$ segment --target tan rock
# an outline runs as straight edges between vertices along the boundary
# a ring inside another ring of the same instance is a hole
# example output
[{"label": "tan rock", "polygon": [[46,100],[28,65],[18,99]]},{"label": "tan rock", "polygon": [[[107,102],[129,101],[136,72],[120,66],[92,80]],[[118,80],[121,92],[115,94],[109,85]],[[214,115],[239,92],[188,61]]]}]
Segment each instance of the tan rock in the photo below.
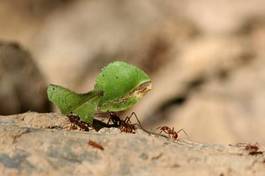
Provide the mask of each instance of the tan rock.
[{"label": "tan rock", "polygon": [[[55,129],[45,128],[45,124],[42,128],[36,128],[34,121],[40,118],[40,123],[49,124],[55,124],[55,119],[59,120],[67,117],[56,114],[47,114],[27,113],[25,114],[10,116],[0,116],[0,171],[3,176],[9,176],[13,175],[24,176],[47,175],[51,176],[68,175],[117,175],[193,175],[195,174],[204,176],[209,175],[261,175],[265,172],[264,163],[264,154],[262,154],[264,147],[258,144],[257,155],[251,155],[250,149],[246,150],[246,144],[241,144],[230,146],[211,144],[202,144],[183,139],[175,141],[160,137],[151,136],[138,129],[136,134],[121,133],[118,129],[103,129],[99,132],[91,131],[87,132],[79,131],[63,130],[64,124],[59,122],[55,125],[62,127]],[[105,150],[100,150],[89,145],[87,140],[92,140],[103,146]],[[22,123],[18,123],[25,119],[33,119]]]},{"label": "tan rock", "polygon": [[46,83],[45,79],[41,73],[29,52],[16,43],[6,42],[0,42],[0,97],[1,101],[0,108],[0,114],[9,114],[23,112],[30,110],[34,111],[43,112],[49,110],[49,105],[46,94]]}]

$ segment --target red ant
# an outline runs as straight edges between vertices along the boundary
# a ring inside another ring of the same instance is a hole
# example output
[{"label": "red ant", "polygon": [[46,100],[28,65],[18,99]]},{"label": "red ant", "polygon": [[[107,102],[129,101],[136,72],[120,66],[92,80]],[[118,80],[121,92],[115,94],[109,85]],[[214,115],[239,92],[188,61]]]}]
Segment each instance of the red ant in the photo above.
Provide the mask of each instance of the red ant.
[{"label": "red ant", "polygon": [[263,152],[258,150],[260,149],[259,148],[257,143],[255,144],[247,144],[244,149],[250,153],[247,154],[252,155],[264,154],[263,153]]},{"label": "red ant", "polygon": [[131,120],[132,115],[125,118],[125,119],[121,121],[121,126],[120,128],[121,132],[131,133],[135,133],[136,128],[136,124],[132,124],[130,118]]},{"label": "red ant", "polygon": [[[107,124],[109,124],[110,120],[113,124],[114,127],[115,125],[119,128],[121,132],[131,133],[135,133],[136,129],[136,125],[137,125],[144,131],[149,134],[152,134],[162,136],[159,134],[157,134],[149,131],[142,127],[142,126],[135,112],[132,112],[130,116],[128,116],[123,120],[121,120],[119,116],[115,113],[112,112],[111,111],[109,120]],[[133,124],[131,121],[131,118],[134,116],[137,121],[138,122]]]},{"label": "red ant", "polygon": [[[130,116],[128,116],[123,120],[122,121],[118,115],[114,113],[110,113],[110,118],[108,124],[111,120],[112,122],[112,123],[117,125],[119,128],[121,132],[131,133],[135,133],[136,127],[136,125],[137,125],[144,131],[149,134],[154,134],[152,135],[167,137],[166,135],[160,134],[163,132],[169,135],[167,136],[175,140],[179,139],[178,138],[178,133],[183,132],[188,136],[188,135],[184,129],[181,129],[177,131],[174,130],[174,127],[170,128],[168,126],[164,126],[160,127],[160,133],[151,132],[142,127],[142,126],[135,112],[132,112]],[[137,121],[137,124],[136,124],[132,124],[131,121],[132,116],[134,116]]]},{"label": "red ant", "polygon": [[[137,117],[135,113],[133,113],[129,116],[122,120],[120,118],[116,113],[110,112],[109,115],[110,117],[108,122],[106,123],[96,119],[93,119],[93,122],[91,127],[98,131],[102,128],[104,127],[108,128],[115,127],[120,129],[122,133],[123,132],[130,133],[135,133],[136,128],[136,124],[132,124],[130,118],[134,115]],[[83,130],[88,131],[90,126],[88,123],[81,121],[79,117],[71,114],[68,117],[70,121],[73,125],[71,125],[71,129],[77,129],[77,127],[78,127]],[[138,119],[137,119],[139,123],[140,123]],[[112,124],[109,123],[112,122]]]},{"label": "red ant", "polygon": [[256,144],[248,144],[245,146],[245,150],[252,151],[258,151],[259,149],[258,145]]},{"label": "red ant", "polygon": [[[254,144],[244,143],[239,143],[234,146],[239,147],[244,147],[244,150],[248,152],[249,155],[257,155],[262,154],[265,152],[258,150],[260,149],[258,143]],[[234,145],[229,145],[232,146]]]},{"label": "red ant", "polygon": [[[86,123],[82,121],[81,121],[79,117],[74,115],[70,115],[68,116],[69,120],[73,125],[72,125],[71,124],[71,129],[76,129],[76,127],[77,125],[79,128],[84,130],[85,131],[89,131],[89,125]],[[75,125],[76,125],[75,127],[74,124]]]},{"label": "red ant", "polygon": [[134,112],[129,116],[128,116],[123,120],[121,120],[119,116],[115,113],[112,113],[111,111],[109,120],[107,124],[109,124],[110,121],[112,121],[113,125],[117,127],[119,127],[120,131],[122,132],[131,133],[135,133],[136,128],[136,124],[132,124],[131,121],[132,116],[135,115],[136,119],[137,118],[136,114]]},{"label": "red ant", "polygon": [[101,145],[92,140],[89,140],[88,142],[88,146],[89,145],[95,148],[102,150],[104,150],[104,147]]},{"label": "red ant", "polygon": [[[142,127],[142,126],[135,112],[132,112],[130,116],[128,116],[123,120],[119,117],[117,113],[111,112],[109,112],[109,119],[107,123],[102,122],[96,119],[93,119],[93,122],[92,127],[97,131],[104,127],[111,128],[109,127],[114,127],[119,128],[121,132],[131,133],[135,133],[136,129],[136,125],[137,125],[144,131],[149,134],[154,134],[152,135],[167,137],[166,135],[160,134],[163,132],[169,135],[167,136],[172,139],[177,140],[178,138],[178,133],[183,132],[188,136],[188,135],[184,129],[181,129],[177,131],[174,130],[174,127],[171,128],[167,126],[164,126],[157,128],[160,129],[160,133],[151,132]],[[69,117],[70,122],[76,125],[82,129],[86,131],[88,131],[90,126],[86,123],[79,120],[81,119],[77,116],[71,115],[67,117]],[[132,124],[131,119],[134,116],[137,121],[137,123]],[[109,123],[112,122],[112,124]]]},{"label": "red ant", "polygon": [[167,126],[161,126],[163,127],[158,127],[159,130],[160,128],[160,134],[163,132],[169,135],[168,136],[168,137],[173,139],[176,140],[177,140],[179,135],[178,134],[178,133],[183,132],[188,136],[188,135],[184,129],[181,129],[177,131],[174,130],[174,127],[171,128]]}]

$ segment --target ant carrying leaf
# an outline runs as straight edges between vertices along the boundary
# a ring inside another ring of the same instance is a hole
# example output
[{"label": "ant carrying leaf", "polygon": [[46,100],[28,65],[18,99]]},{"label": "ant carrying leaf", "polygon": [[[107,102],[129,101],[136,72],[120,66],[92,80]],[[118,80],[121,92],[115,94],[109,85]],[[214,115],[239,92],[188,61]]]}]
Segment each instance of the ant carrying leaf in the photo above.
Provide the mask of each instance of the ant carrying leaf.
[{"label": "ant carrying leaf", "polygon": [[[118,127],[122,132],[131,133],[135,133],[136,127],[139,126],[144,131],[149,134],[175,139],[178,139],[178,133],[182,131],[186,133],[184,130],[174,131],[174,128],[171,129],[165,126],[160,128],[161,132],[157,133],[151,132],[143,128],[137,116],[134,112],[123,120],[118,115],[118,113],[128,110],[140,100],[147,92],[151,90],[151,79],[144,71],[137,67],[121,61],[116,61],[111,63],[104,68],[96,78],[94,89],[86,93],[77,93],[58,85],[50,84],[47,89],[48,99],[56,105],[57,105],[61,112],[69,117],[70,122],[83,130],[88,131],[90,125],[97,131],[104,127]],[[95,118],[98,114],[100,114],[109,116],[109,122],[105,123]],[[131,123],[132,116],[136,117],[137,123],[135,124]],[[168,136],[160,133],[165,132]]]},{"label": "ant carrying leaf", "polygon": [[[71,117],[75,117],[76,116],[80,118],[80,121],[93,125],[94,122],[98,122],[94,118],[97,113],[101,113],[118,112],[124,111],[130,108],[140,100],[151,88],[151,79],[144,71],[137,67],[120,61],[116,61],[103,68],[100,74],[96,78],[96,83],[93,90],[86,93],[76,93],[70,90],[58,85],[50,84],[47,89],[48,99],[56,105],[57,105],[62,113]],[[77,123],[83,127],[83,124],[72,118],[72,121]]]}]

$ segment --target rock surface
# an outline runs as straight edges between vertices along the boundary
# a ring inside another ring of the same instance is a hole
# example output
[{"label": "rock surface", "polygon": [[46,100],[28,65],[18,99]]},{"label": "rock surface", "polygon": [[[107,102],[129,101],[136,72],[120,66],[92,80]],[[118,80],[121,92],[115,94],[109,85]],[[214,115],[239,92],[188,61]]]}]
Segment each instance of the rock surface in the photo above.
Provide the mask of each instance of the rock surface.
[{"label": "rock surface", "polygon": [[46,94],[46,82],[43,76],[40,72],[30,53],[23,48],[18,44],[14,42],[0,42],[0,97],[1,101],[0,110],[0,114],[11,114],[25,112],[29,110],[41,112],[49,111],[49,103]]},{"label": "rock surface", "polygon": [[[81,176],[94,175],[100,176],[107,175],[123,176],[128,175],[196,175],[206,176],[215,175],[225,176],[254,175],[263,175],[265,171],[265,156],[263,153],[264,147],[260,146],[256,153],[252,153],[246,149],[244,144],[231,145],[203,144],[182,139],[177,141],[173,141],[162,137],[151,136],[138,129],[135,134],[122,133],[117,129],[103,129],[98,132],[91,130],[89,132],[69,130],[69,120],[64,116],[53,113],[41,114],[28,112],[28,113],[10,116],[0,116],[0,172],[2,176],[42,176],[77,175]],[[89,139],[103,146],[103,151],[88,144]]]}]

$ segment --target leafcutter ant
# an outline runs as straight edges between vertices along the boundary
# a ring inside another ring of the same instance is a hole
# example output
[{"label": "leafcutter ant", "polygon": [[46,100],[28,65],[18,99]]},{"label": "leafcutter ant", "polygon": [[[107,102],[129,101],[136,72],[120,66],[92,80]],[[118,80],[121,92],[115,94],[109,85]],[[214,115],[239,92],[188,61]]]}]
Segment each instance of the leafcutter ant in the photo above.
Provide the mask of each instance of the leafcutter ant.
[{"label": "leafcutter ant", "polygon": [[131,133],[135,133],[136,128],[136,124],[133,124],[131,121],[131,116],[136,115],[134,112],[129,116],[127,116],[124,120],[120,119],[120,117],[115,113],[110,113],[110,115],[109,122],[107,123],[108,125],[110,121],[119,128],[121,132]]},{"label": "leafcutter ant", "polygon": [[88,142],[88,146],[89,145],[95,148],[102,150],[104,150],[104,147],[101,145],[92,140],[89,140]]},{"label": "leafcutter ant", "polygon": [[85,131],[89,131],[89,124],[81,121],[79,117],[74,115],[69,115],[68,117],[70,122],[75,125],[76,125],[76,126],[71,125],[73,126],[71,126],[72,129],[76,129],[76,127],[77,126],[79,127],[79,128],[84,130]]},{"label": "leafcutter ant", "polygon": [[[123,120],[122,121],[118,115],[114,113],[110,113],[110,118],[108,124],[110,121],[114,124],[121,130],[121,132],[131,133],[135,133],[136,127],[137,126],[145,132],[156,136],[160,136],[168,138],[173,138],[171,139],[177,140],[178,138],[178,133],[182,131],[187,135],[189,135],[185,132],[186,131],[182,129],[176,132],[173,127],[172,129],[166,126],[164,126],[160,128],[161,132],[159,133],[152,132],[145,129],[141,124],[135,112],[132,112],[130,116],[128,116]],[[137,122],[133,124],[130,119],[134,116]],[[161,134],[163,132],[169,135],[168,136]]]},{"label": "leafcutter ant", "polygon": [[174,127],[171,128],[167,126],[161,126],[163,127],[158,127],[159,130],[160,128],[160,134],[163,132],[168,135],[168,137],[173,139],[176,140],[177,140],[179,136],[178,134],[181,132],[184,132],[188,137],[188,135],[184,129],[181,129],[177,131],[174,130]]},{"label": "leafcutter ant", "polygon": [[259,148],[257,143],[255,144],[247,144],[244,149],[249,152],[247,153],[250,155],[256,155],[263,154],[263,152],[258,150],[260,149]]}]

